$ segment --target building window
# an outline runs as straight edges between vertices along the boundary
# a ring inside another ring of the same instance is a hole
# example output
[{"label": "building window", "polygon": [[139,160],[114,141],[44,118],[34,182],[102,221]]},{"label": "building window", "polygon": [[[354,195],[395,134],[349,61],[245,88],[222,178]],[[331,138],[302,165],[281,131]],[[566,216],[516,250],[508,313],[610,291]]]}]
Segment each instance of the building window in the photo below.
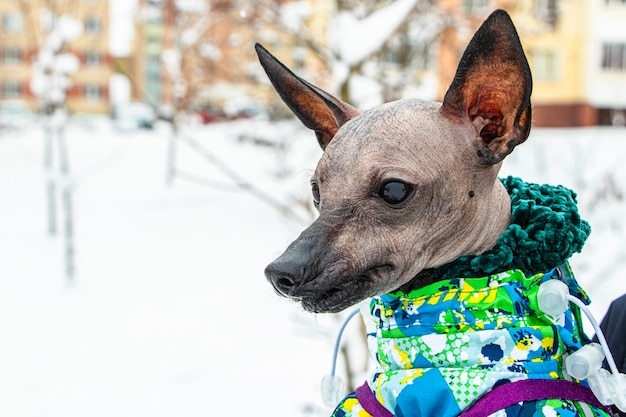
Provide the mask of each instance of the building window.
[{"label": "building window", "polygon": [[146,99],[150,102],[159,103],[162,99],[162,84],[159,82],[152,82],[148,81],[146,85]]},{"label": "building window", "polygon": [[612,71],[618,71],[622,72],[626,71],[626,43],[605,43],[602,47],[602,59],[601,66],[603,70]]},{"label": "building window", "polygon": [[146,60],[146,74],[149,76],[154,76],[159,79],[160,79],[162,71],[162,64],[159,56],[148,56]]},{"label": "building window", "polygon": [[22,30],[23,24],[23,18],[21,14],[17,13],[5,13],[2,17],[2,28],[5,33],[18,33]]},{"label": "building window", "polygon": [[90,51],[85,54],[85,62],[86,66],[92,66],[90,67],[99,66],[102,62],[101,58],[100,53],[96,51]]},{"label": "building window", "polygon": [[99,85],[91,84],[86,84],[85,87],[84,91],[85,99],[91,101],[97,101],[101,99],[100,89]]},{"label": "building window", "polygon": [[8,65],[16,65],[20,63],[20,53],[19,49],[15,48],[5,48],[2,52],[2,60],[3,64]]},{"label": "building window", "polygon": [[490,8],[490,0],[464,0],[463,7],[466,14],[477,15],[486,14]]},{"label": "building window", "polygon": [[85,21],[85,32],[91,34],[99,34],[101,31],[101,21],[99,18],[95,17],[87,17]]},{"label": "building window", "polygon": [[21,91],[20,84],[16,82],[7,81],[2,83],[2,97],[6,99],[10,99],[19,98],[21,95]]},{"label": "building window", "polygon": [[144,6],[142,17],[143,19],[148,25],[153,24],[161,24],[163,21],[163,6],[159,4],[159,5],[148,4],[147,6]]},{"label": "building window", "polygon": [[551,25],[554,26],[556,25],[558,18],[558,7],[557,0],[535,0],[534,14],[538,19],[542,20]]},{"label": "building window", "polygon": [[539,81],[548,81],[557,79],[559,75],[557,54],[553,51],[549,50],[535,50],[530,53],[532,65],[533,78]]}]

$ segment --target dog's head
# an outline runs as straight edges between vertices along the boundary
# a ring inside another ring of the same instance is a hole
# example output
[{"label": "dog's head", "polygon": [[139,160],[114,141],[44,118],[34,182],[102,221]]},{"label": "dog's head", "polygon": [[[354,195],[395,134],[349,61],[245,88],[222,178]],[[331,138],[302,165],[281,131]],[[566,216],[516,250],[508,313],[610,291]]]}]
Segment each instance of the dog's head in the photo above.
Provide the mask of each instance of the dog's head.
[{"label": "dog's head", "polygon": [[441,103],[413,99],[396,101],[362,112],[298,77],[261,46],[256,46],[260,61],[278,93],[303,124],[314,131],[324,152],[311,180],[312,197],[320,216],[266,270],[266,276],[279,294],[301,302],[304,309],[314,312],[337,312],[366,298],[394,290],[412,281],[423,270],[443,265],[461,256],[480,253],[491,248],[510,221],[510,199],[497,178],[501,160],[528,137],[531,121],[530,97],[532,86],[530,70],[515,29],[506,11],[495,11],[483,24],[473,37],[460,62],[454,79]]}]

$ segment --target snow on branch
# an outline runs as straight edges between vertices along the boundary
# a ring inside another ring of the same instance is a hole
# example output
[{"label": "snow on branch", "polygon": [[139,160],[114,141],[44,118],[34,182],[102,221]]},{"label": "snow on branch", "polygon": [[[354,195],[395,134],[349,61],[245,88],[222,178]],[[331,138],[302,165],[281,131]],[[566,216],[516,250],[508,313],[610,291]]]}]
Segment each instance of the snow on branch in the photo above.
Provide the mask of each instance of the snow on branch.
[{"label": "snow on branch", "polygon": [[64,106],[68,90],[72,85],[71,76],[79,70],[80,60],[73,54],[63,50],[66,44],[75,40],[83,33],[83,27],[81,22],[66,14],[57,17],[51,10],[46,10],[42,15],[42,25],[48,29],[34,63],[30,84],[30,88],[34,95],[38,97],[42,106],[49,112]]},{"label": "snow on branch", "polygon": [[386,42],[398,29],[405,21],[407,17],[416,5],[419,0],[398,0],[362,19],[358,19],[353,13],[345,11],[339,12],[333,23],[329,27],[329,43],[342,61],[350,66],[355,66],[377,51],[381,49]]}]

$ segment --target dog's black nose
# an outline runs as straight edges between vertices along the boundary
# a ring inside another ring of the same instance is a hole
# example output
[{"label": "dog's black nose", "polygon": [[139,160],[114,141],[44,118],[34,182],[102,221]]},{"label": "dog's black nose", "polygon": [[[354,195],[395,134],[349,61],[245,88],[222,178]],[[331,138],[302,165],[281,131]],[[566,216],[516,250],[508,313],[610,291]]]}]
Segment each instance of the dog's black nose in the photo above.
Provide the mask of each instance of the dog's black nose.
[{"label": "dog's black nose", "polygon": [[279,258],[266,267],[265,271],[265,275],[267,279],[273,286],[277,292],[286,297],[292,298],[296,298],[298,289],[306,273],[306,269],[302,266],[296,263]]},{"label": "dog's black nose", "polygon": [[298,238],[288,246],[284,253],[267,266],[265,270],[266,277],[278,293],[286,297],[299,300],[310,295],[315,291],[313,283],[322,271],[322,266],[331,264],[331,260],[328,241],[324,232],[325,223],[320,223],[319,219],[302,232]]}]

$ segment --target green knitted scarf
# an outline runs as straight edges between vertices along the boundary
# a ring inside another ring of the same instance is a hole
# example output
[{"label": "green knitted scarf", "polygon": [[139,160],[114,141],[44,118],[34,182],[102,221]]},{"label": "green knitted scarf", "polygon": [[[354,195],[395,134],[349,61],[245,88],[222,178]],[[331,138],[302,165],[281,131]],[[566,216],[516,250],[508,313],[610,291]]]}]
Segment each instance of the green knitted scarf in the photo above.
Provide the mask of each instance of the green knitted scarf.
[{"label": "green knitted scarf", "polygon": [[561,265],[575,253],[580,252],[591,231],[589,224],[579,216],[575,192],[562,186],[541,185],[523,182],[520,178],[508,177],[501,180],[511,198],[511,224],[500,237],[495,246],[490,250],[475,256],[463,256],[452,262],[429,271],[429,278],[436,281],[458,277],[479,277],[504,271],[518,269],[528,276],[547,271]]}]

